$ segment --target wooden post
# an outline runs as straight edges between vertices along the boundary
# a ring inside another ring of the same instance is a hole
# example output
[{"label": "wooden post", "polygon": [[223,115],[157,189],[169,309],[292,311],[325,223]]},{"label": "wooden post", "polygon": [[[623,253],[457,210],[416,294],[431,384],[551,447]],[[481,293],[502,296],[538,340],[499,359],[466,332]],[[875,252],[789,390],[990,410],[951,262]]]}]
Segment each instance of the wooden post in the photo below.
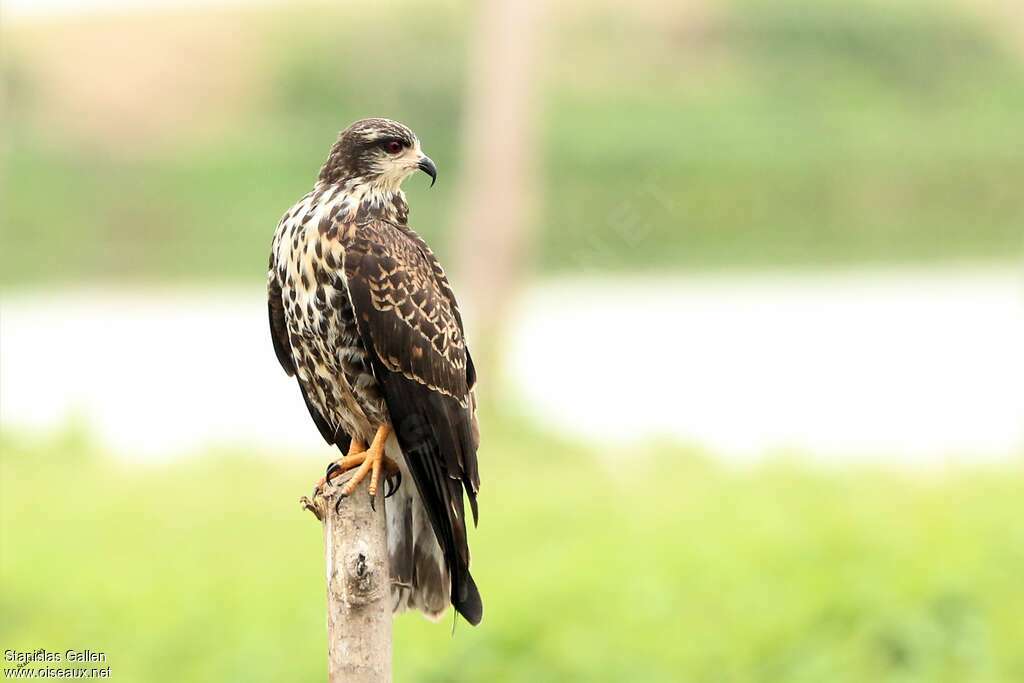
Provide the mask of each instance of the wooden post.
[{"label": "wooden post", "polygon": [[349,471],[335,479],[322,496],[312,501],[304,497],[300,502],[323,521],[326,566],[328,615],[328,679],[330,683],[386,683],[391,681],[392,639],[392,606],[387,544],[387,534],[384,495],[377,495],[376,510],[372,509],[366,484],[359,485],[350,497],[338,501],[338,491],[351,475]]}]

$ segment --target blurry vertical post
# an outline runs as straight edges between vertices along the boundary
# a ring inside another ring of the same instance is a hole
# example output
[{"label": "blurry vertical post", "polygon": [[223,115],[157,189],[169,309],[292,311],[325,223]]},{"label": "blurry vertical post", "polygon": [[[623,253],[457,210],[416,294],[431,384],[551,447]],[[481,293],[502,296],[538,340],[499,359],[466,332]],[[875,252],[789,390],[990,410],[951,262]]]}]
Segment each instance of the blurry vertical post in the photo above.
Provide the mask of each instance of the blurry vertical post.
[{"label": "blurry vertical post", "polygon": [[492,344],[500,337],[499,326],[518,280],[522,279],[524,258],[528,250],[537,190],[535,158],[538,146],[536,131],[536,69],[542,46],[541,26],[545,0],[486,0],[478,5],[468,61],[471,71],[465,98],[465,126],[461,143],[463,160],[460,205],[456,223],[457,257],[455,272],[461,284],[459,291],[466,292],[476,330],[487,333],[474,354],[477,367],[489,368]]}]

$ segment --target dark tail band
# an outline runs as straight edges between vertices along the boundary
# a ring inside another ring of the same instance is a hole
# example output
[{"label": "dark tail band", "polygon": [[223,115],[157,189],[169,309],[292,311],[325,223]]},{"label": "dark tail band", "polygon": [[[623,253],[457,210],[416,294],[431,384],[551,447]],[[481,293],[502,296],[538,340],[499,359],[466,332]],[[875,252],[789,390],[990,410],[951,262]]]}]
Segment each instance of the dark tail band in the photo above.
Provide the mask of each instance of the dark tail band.
[{"label": "dark tail band", "polygon": [[471,625],[476,626],[481,622],[483,614],[483,607],[480,593],[468,569],[464,574],[464,579],[458,587],[453,584],[452,603],[455,608]]}]

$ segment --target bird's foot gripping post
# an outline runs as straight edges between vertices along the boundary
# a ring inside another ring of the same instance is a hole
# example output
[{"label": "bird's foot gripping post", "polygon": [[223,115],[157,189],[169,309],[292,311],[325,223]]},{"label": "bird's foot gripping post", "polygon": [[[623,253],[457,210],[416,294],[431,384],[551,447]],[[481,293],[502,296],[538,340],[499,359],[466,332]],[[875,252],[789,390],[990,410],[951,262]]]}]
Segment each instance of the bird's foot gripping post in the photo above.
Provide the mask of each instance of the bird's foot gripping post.
[{"label": "bird's foot gripping post", "polygon": [[387,544],[386,501],[371,507],[372,498],[367,487],[358,487],[349,496],[343,496],[344,481],[356,476],[354,469],[338,476],[340,486],[325,485],[312,500],[304,496],[300,502],[323,521],[327,582],[329,655],[327,676],[330,683],[378,683],[391,681],[392,639],[392,605]]},{"label": "bird's foot gripping post", "polygon": [[383,425],[378,430],[369,447],[357,439],[352,440],[347,454],[339,460],[330,464],[324,476],[314,486],[312,502],[305,496],[299,501],[319,519],[323,519],[322,512],[316,502],[318,498],[322,498],[325,489],[333,479],[345,472],[355,470],[353,476],[341,486],[336,505],[344,498],[350,496],[359,484],[369,475],[370,506],[374,508],[381,474],[385,476],[385,498],[389,497],[397,490],[401,483],[401,471],[397,464],[385,455],[385,446],[391,431],[389,426]]}]

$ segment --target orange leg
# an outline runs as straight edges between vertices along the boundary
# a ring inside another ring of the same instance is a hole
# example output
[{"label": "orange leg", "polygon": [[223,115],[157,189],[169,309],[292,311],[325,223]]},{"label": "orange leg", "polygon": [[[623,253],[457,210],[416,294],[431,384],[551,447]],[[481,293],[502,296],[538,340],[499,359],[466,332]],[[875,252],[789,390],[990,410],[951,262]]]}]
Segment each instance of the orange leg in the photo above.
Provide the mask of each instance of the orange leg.
[{"label": "orange leg", "polygon": [[378,430],[370,446],[358,456],[363,459],[354,475],[342,488],[340,493],[343,498],[349,496],[368,474],[370,475],[369,490],[371,498],[376,496],[382,469],[387,468],[387,476],[394,476],[399,472],[397,464],[384,455],[385,444],[390,433],[390,426],[382,425]]},{"label": "orange leg", "polygon": [[359,465],[364,461],[366,448],[366,444],[357,439],[352,439],[347,454],[342,458],[330,465],[325,476],[320,478],[315,485],[314,490],[314,497],[322,492],[325,485],[328,481],[348,470]]},{"label": "orange leg", "polygon": [[[347,471],[357,470],[339,491],[338,502],[351,495],[357,486],[370,475],[369,490],[371,498],[371,506],[373,506],[383,471],[388,485],[385,491],[385,497],[392,495],[401,483],[401,473],[396,463],[384,454],[385,444],[391,431],[389,426],[380,426],[369,448],[361,441],[353,439],[346,455],[329,466],[325,475],[316,483],[313,493],[314,500],[323,493],[329,481]],[[304,502],[304,507],[311,507],[312,501],[308,505]]]}]

